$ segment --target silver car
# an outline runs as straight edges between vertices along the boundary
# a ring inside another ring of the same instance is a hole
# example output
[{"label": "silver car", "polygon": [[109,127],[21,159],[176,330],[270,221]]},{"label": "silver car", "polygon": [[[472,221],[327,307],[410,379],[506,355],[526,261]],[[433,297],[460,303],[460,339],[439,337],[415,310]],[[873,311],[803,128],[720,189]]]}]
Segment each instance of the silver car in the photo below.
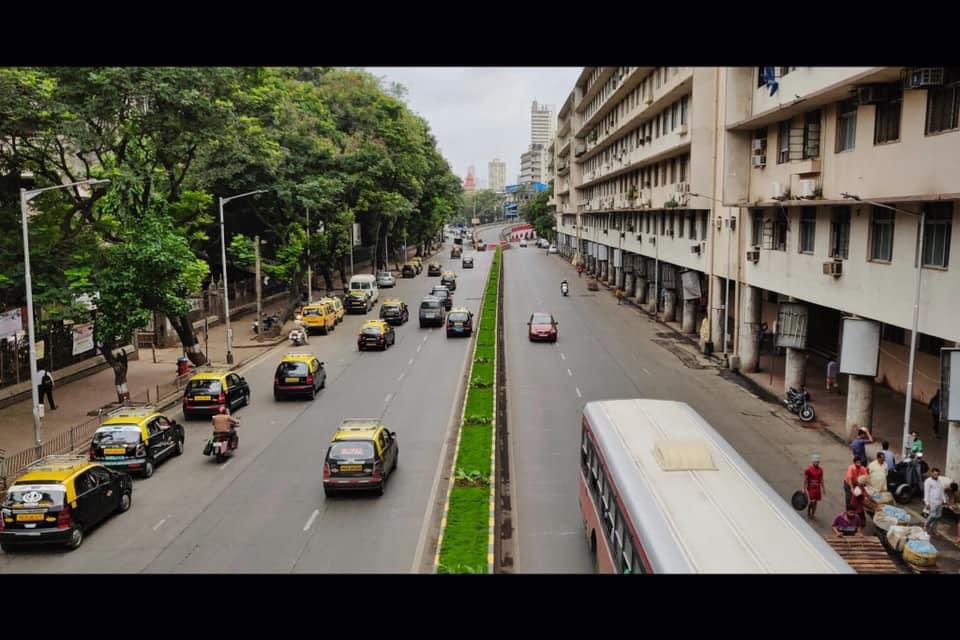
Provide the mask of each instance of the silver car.
[{"label": "silver car", "polygon": [[376,278],[378,288],[385,288],[394,287],[396,283],[395,279],[391,272],[387,271],[381,271],[377,273]]}]

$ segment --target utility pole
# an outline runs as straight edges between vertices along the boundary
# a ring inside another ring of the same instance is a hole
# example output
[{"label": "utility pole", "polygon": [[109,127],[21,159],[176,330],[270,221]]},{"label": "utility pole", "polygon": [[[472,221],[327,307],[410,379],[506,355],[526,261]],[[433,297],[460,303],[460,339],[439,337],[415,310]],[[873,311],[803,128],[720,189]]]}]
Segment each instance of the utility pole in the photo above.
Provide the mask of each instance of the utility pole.
[{"label": "utility pole", "polygon": [[312,302],[312,270],[310,260],[310,239],[311,235],[310,220],[309,208],[307,205],[306,210],[307,238],[308,242],[307,247],[307,302],[308,304]]},{"label": "utility pole", "polygon": [[256,282],[255,282],[257,318],[257,340],[262,342],[263,330],[263,326],[261,294],[262,294],[261,285],[261,270],[260,247],[260,239],[258,234],[254,237],[255,251],[255,270]]}]

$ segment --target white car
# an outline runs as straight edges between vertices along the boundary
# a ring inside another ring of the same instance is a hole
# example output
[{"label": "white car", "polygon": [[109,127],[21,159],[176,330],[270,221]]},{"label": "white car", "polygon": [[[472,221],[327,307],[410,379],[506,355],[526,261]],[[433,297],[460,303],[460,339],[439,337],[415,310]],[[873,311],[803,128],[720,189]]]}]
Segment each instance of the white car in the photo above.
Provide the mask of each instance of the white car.
[{"label": "white car", "polygon": [[548,249],[548,254],[554,254],[558,253],[558,250],[556,246],[551,244]]},{"label": "white car", "polygon": [[377,273],[376,279],[378,288],[390,287],[394,287],[396,283],[395,279],[391,272],[387,271],[382,271]]}]

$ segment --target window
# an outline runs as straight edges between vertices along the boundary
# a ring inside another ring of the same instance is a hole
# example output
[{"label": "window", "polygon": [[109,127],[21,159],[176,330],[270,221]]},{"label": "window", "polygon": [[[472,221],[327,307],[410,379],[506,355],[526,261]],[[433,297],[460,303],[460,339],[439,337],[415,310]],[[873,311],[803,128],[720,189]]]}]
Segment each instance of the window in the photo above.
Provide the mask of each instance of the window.
[{"label": "window", "polygon": [[832,213],[831,225],[830,258],[838,258],[847,259],[849,246],[851,211],[849,205],[848,206],[835,207]]},{"label": "window", "polygon": [[664,186],[668,184],[667,179],[667,163],[665,162],[660,163],[661,178],[661,182]]},{"label": "window", "polygon": [[940,87],[928,89],[927,94],[926,135],[958,128],[958,110],[960,110],[960,87],[955,86],[951,87]]},{"label": "window", "polygon": [[684,95],[681,99],[680,104],[680,124],[687,124],[689,109],[689,96]]},{"label": "window", "polygon": [[905,329],[893,325],[883,324],[882,327],[882,339],[896,344],[905,345]]},{"label": "window", "polygon": [[669,162],[669,172],[670,184],[674,184],[678,181],[676,180],[677,166],[677,159],[675,158]]},{"label": "window", "polygon": [[762,242],[764,220],[762,211],[755,210],[751,212],[752,221],[751,228],[751,244],[756,247],[761,246]]},{"label": "window", "polygon": [[676,218],[675,212],[670,212],[669,219],[669,231],[668,236],[673,237],[675,233],[675,216]]},{"label": "window", "polygon": [[695,221],[696,217],[694,212],[691,211],[687,213],[688,235],[688,239],[692,240],[696,240],[696,223]]},{"label": "window", "polygon": [[801,209],[799,241],[799,253],[814,254],[816,221],[816,209],[812,207],[805,207]]},{"label": "window", "polygon": [[645,219],[645,232],[650,234],[651,230],[651,215],[644,215]]},{"label": "window", "polygon": [[671,131],[675,130],[677,126],[679,118],[679,103],[673,103],[671,110]]},{"label": "window", "polygon": [[684,216],[681,212],[679,219],[678,237],[682,239],[684,236]]},{"label": "window", "polygon": [[661,212],[660,219],[660,235],[665,235],[666,231],[666,212]]},{"label": "window", "polygon": [[817,111],[807,112],[804,117],[803,157],[803,159],[814,159],[819,157],[820,151],[821,110],[815,110]]},{"label": "window", "polygon": [[777,215],[775,220],[772,224],[772,232],[771,241],[767,248],[785,252],[787,244],[787,234],[789,227],[789,220],[785,212],[782,209]]},{"label": "window", "polygon": [[926,220],[925,220],[923,250],[922,254],[923,258],[922,262],[923,266],[929,266],[945,268],[948,266],[951,237],[951,228],[953,213],[953,202],[931,203],[925,205]]},{"label": "window", "polygon": [[897,93],[888,101],[876,105],[875,119],[874,145],[900,141],[900,126],[902,106],[902,88],[890,89]]},{"label": "window", "polygon": [[688,157],[684,155],[680,160],[680,174],[679,178],[681,182],[687,182],[687,175]]},{"label": "window", "polygon": [[837,108],[837,135],[835,152],[840,152],[854,149],[855,144],[857,103],[856,98],[838,103]]},{"label": "window", "polygon": [[786,120],[778,123],[778,144],[777,163],[780,164],[785,163],[789,161],[789,149],[790,121]]},{"label": "window", "polygon": [[661,116],[659,113],[654,120],[654,130],[655,138],[660,138],[660,130]]},{"label": "window", "polygon": [[932,355],[939,356],[942,348],[947,347],[946,341],[940,338],[926,334],[918,333],[917,340],[917,351]]},{"label": "window", "polygon": [[873,261],[888,262],[892,261],[892,253],[893,235],[895,220],[894,212],[878,207],[873,207],[870,234],[870,250],[869,259]]},{"label": "window", "polygon": [[700,218],[701,240],[706,240],[707,235],[708,215],[708,211],[700,211]]}]

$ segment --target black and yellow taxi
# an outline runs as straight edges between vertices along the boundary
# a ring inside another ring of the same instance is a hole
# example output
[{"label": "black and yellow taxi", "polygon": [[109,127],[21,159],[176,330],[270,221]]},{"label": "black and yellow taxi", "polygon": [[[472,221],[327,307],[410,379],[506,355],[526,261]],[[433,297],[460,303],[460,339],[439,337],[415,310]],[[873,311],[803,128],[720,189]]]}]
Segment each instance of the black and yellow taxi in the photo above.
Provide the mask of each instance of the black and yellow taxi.
[{"label": "black and yellow taxi", "polygon": [[408,262],[403,265],[401,273],[404,278],[414,278],[417,274],[417,269],[416,265],[412,262]]},{"label": "black and yellow taxi", "polygon": [[440,263],[436,262],[431,262],[428,266],[428,276],[435,277],[442,275],[442,267]]},{"label": "black and yellow taxi", "polygon": [[323,362],[319,361],[312,353],[288,353],[282,358],[275,371],[273,387],[274,400],[279,400],[283,397],[294,395],[304,395],[313,400],[318,390],[325,388],[326,374]]},{"label": "black and yellow taxi", "polygon": [[114,469],[138,473],[145,478],[152,477],[156,463],[183,454],[185,439],[185,430],[183,426],[158,412],[154,406],[124,406],[111,411],[94,433],[88,452],[89,460]]},{"label": "black and yellow taxi", "polygon": [[392,298],[384,301],[381,306],[380,314],[380,318],[392,325],[401,325],[405,323],[409,320],[409,310],[407,304],[398,299]]},{"label": "black and yellow taxi", "polygon": [[442,274],[440,282],[442,286],[446,286],[448,290],[452,292],[456,290],[456,286],[457,278],[455,273],[451,271],[447,271]]},{"label": "black and yellow taxi", "polygon": [[250,389],[246,379],[232,371],[216,370],[196,372],[186,386],[182,400],[182,409],[186,420],[212,415],[219,412],[221,407],[227,407],[232,411],[249,403]]},{"label": "black and yellow taxi", "polygon": [[396,342],[396,333],[394,328],[385,321],[379,320],[368,320],[362,325],[358,334],[358,350],[362,351],[370,347],[379,348],[384,351]]},{"label": "black and yellow taxi", "polygon": [[332,439],[327,451],[323,468],[323,483],[325,495],[329,497],[341,491],[374,490],[377,495],[383,495],[386,479],[397,469],[398,453],[397,433],[389,430],[377,419],[349,419],[343,421]]},{"label": "black and yellow taxi", "polygon": [[28,466],[7,489],[0,510],[0,548],[8,552],[20,545],[43,544],[60,544],[72,550],[81,545],[87,532],[114,513],[127,511],[131,506],[133,482],[129,475],[89,461],[84,456],[49,456]]},{"label": "black and yellow taxi", "polygon": [[341,299],[337,297],[322,297],[318,302],[331,304],[333,306],[337,323],[341,323],[345,315],[345,311],[343,303]]},{"label": "black and yellow taxi", "polygon": [[464,257],[462,260],[462,268],[466,269],[469,268],[471,269],[474,268],[474,261],[473,257]]},{"label": "black and yellow taxi", "polygon": [[461,257],[462,251],[461,247],[455,244],[451,249],[450,258],[454,259]]},{"label": "black and yellow taxi", "polygon": [[310,333],[317,331],[322,335],[326,335],[331,331],[335,329],[337,322],[337,314],[332,302],[322,301],[318,301],[302,307],[301,318],[304,330]]},{"label": "black and yellow taxi", "polygon": [[358,311],[365,314],[371,310],[372,306],[369,293],[362,289],[353,289],[348,292],[345,298],[344,303],[347,312]]},{"label": "black and yellow taxi", "polygon": [[472,335],[473,327],[473,313],[468,309],[464,307],[454,307],[446,317],[446,337],[464,336],[468,337]]},{"label": "black and yellow taxi", "polygon": [[418,256],[415,256],[409,259],[414,265],[416,269],[417,274],[421,273],[423,269],[423,262],[422,258]]}]

